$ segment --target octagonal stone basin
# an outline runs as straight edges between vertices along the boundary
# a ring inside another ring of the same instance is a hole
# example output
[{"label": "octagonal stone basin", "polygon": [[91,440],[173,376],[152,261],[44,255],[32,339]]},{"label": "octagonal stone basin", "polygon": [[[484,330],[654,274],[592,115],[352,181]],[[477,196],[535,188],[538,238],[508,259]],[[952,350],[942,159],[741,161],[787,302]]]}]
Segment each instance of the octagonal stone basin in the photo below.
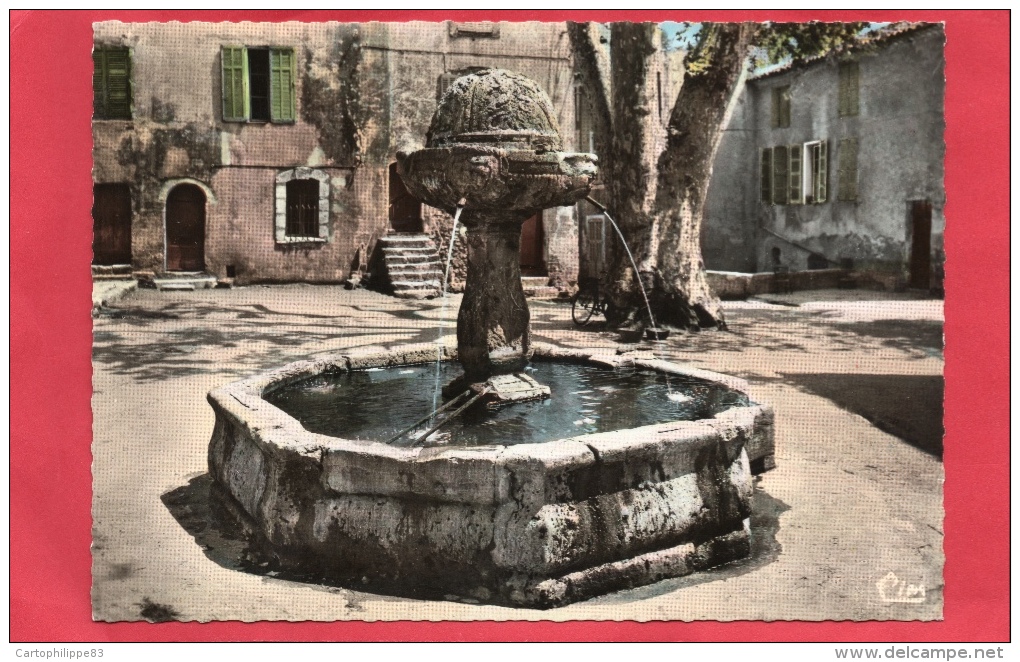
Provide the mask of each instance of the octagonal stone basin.
[{"label": "octagonal stone basin", "polygon": [[[715,566],[748,555],[753,468],[770,468],[773,454],[773,414],[766,405],[735,406],[704,420],[671,422],[529,444],[401,448],[375,441],[340,438],[313,433],[264,398],[280,388],[327,373],[435,363],[436,345],[414,345],[396,349],[342,353],[313,361],[301,361],[213,390],[208,397],[217,418],[209,449],[209,466],[225,504],[256,533],[281,567],[360,588],[428,597],[459,597],[502,604],[546,608]],[[625,365],[717,383],[746,395],[748,387],[743,380],[659,360],[638,352],[593,354],[591,350],[568,350],[535,342],[534,360],[586,363],[610,369]],[[442,347],[442,360],[455,360],[456,349]]]}]

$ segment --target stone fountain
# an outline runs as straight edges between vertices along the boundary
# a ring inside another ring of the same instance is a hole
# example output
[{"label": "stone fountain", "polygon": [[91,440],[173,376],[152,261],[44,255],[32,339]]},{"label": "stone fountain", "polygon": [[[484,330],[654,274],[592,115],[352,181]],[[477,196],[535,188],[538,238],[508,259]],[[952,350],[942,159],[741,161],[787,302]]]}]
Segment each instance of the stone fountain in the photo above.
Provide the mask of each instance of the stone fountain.
[{"label": "stone fountain", "polygon": [[[457,347],[439,346],[442,361],[459,360],[464,372],[444,389],[451,398],[470,391],[505,413],[567,401],[569,395],[550,391],[525,371],[529,360],[539,365],[569,364],[604,374],[651,374],[667,386],[652,393],[666,413],[670,399],[685,399],[669,385],[684,381],[711,395],[696,419],[661,415],[652,425],[567,427],[558,436],[529,443],[487,442],[395,445],[346,424],[328,434],[285,410],[281,393],[337,389],[353,398],[341,409],[358,410],[358,386],[380,374],[395,378],[436,361],[437,346],[426,344],[347,352],[292,364],[216,389],[208,395],[217,418],[209,448],[209,466],[220,500],[246,528],[279,576],[431,598],[467,600],[546,608],[715,566],[750,554],[752,468],[769,469],[774,454],[772,409],[749,400],[745,381],[660,360],[647,352],[564,349],[532,341],[519,270],[518,245],[521,222],[541,208],[570,204],[586,194],[597,172],[595,156],[563,152],[550,101],[535,83],[517,74],[492,69],[458,79],[443,98],[422,150],[397,157],[407,188],[423,200],[452,213],[460,206],[468,238],[468,280],[458,319]],[[619,399],[607,409],[626,410],[628,390],[599,396]]]},{"label": "stone fountain", "polygon": [[470,388],[494,404],[548,397],[550,391],[522,372],[532,355],[528,305],[523,291],[519,261],[521,226],[527,218],[548,207],[571,205],[588,194],[598,171],[595,154],[562,152],[561,139],[550,100],[534,82],[518,74],[501,70],[489,70],[457,79],[443,98],[426,137],[426,147],[410,154],[397,153],[398,170],[410,192],[425,203],[450,212],[462,207],[461,221],[467,229],[467,279],[457,325],[459,359],[465,375],[444,389],[448,396]]}]

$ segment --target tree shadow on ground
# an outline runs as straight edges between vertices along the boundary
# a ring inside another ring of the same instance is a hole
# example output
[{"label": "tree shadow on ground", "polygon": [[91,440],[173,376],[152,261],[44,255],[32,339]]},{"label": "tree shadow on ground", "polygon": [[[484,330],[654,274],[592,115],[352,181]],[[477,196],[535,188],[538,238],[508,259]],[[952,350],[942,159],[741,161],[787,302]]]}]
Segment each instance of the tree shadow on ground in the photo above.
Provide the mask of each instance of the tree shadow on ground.
[{"label": "tree shadow on ground", "polygon": [[[202,304],[185,306],[175,301],[155,311],[137,307],[108,309],[104,316],[116,320],[113,327],[95,329],[93,341],[93,362],[105,365],[112,373],[131,377],[141,382],[155,382],[173,378],[212,374],[235,375],[250,369],[262,369],[295,359],[299,349],[307,346],[309,355],[321,351],[323,347],[335,346],[341,338],[350,349],[369,344],[378,344],[380,338],[386,337],[388,345],[435,341],[437,332],[433,327],[395,327],[388,315],[362,319],[331,315],[278,313],[259,305],[213,306]],[[226,350],[223,359],[200,350]]]},{"label": "tree shadow on ground", "polygon": [[832,328],[839,332],[880,339],[885,346],[906,350],[926,349],[941,353],[943,349],[943,325],[941,321],[927,320],[914,320],[884,319],[865,322],[847,323],[832,323]]},{"label": "tree shadow on ground", "polygon": [[[230,499],[207,473],[189,479],[187,484],[161,494],[161,500],[171,514],[187,533],[193,537],[207,558],[224,568],[275,579],[302,583],[318,589],[334,591],[341,589],[371,593],[381,598],[394,597],[428,600],[443,600],[476,604],[480,601],[472,597],[454,594],[449,587],[374,585],[368,578],[355,579],[330,577],[284,568],[251,523],[238,514],[236,505],[231,508]],[[665,580],[646,586],[622,590],[573,604],[600,604],[637,601],[672,592],[685,587],[742,575],[774,562],[782,549],[776,538],[779,527],[779,516],[790,507],[756,487],[752,503],[751,527],[752,531],[751,554],[746,558],[680,578]]]},{"label": "tree shadow on ground", "polygon": [[[711,352],[739,353],[751,348],[770,351],[821,352],[865,352],[884,347],[901,351],[909,358],[941,357],[943,322],[935,320],[913,320],[887,319],[855,322],[849,321],[838,311],[793,309],[748,309],[734,311],[728,315],[728,330],[675,331],[665,343],[640,342],[632,345],[634,349],[650,350],[663,356],[682,360],[685,354]],[[618,334],[607,330],[604,323],[579,328],[550,313],[533,317],[533,328],[537,336],[548,331],[572,328],[573,333],[558,342],[574,346],[584,346],[596,342],[617,342]]]},{"label": "tree shadow on ground", "polygon": [[941,460],[943,453],[943,414],[944,380],[940,375],[854,374],[783,374],[784,381],[805,391],[829,400],[839,407],[861,416],[880,429]]}]

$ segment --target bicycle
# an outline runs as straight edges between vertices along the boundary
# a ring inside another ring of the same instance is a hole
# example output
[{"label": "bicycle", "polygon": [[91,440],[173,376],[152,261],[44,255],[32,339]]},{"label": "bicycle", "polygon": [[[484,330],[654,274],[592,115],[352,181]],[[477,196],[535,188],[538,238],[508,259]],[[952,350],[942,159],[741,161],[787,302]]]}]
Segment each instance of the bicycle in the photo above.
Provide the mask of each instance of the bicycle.
[{"label": "bicycle", "polygon": [[599,282],[597,278],[581,278],[578,291],[572,298],[571,309],[571,316],[574,323],[579,326],[586,326],[594,314],[604,314],[606,309],[606,301],[600,297]]}]

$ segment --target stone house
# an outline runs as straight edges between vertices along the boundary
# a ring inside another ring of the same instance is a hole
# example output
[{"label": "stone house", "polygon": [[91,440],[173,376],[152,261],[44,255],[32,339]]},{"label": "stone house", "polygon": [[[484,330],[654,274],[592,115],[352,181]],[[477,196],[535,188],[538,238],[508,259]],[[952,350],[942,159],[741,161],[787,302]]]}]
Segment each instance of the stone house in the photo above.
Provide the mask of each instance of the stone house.
[{"label": "stone house", "polygon": [[771,272],[776,264],[794,271],[849,267],[858,286],[941,288],[942,242],[944,226],[944,31],[940,24],[913,24],[872,39],[867,45],[788,65],[751,78],[735,106],[715,160],[702,239],[704,259],[708,270],[736,272]]},{"label": "stone house", "polygon": [[[432,235],[437,252],[444,252],[452,220],[442,212],[424,206],[409,196],[395,170],[395,152],[421,148],[439,96],[456,77],[477,68],[498,67],[520,72],[536,81],[551,98],[568,149],[576,148],[575,96],[568,37],[563,23],[447,23],[97,23],[94,27],[94,269],[129,271],[149,280],[184,274],[208,281],[337,283],[366,268],[382,238],[394,232]],[[562,285],[577,279],[577,224],[575,208],[549,209],[524,224],[521,256],[525,273]]]}]

